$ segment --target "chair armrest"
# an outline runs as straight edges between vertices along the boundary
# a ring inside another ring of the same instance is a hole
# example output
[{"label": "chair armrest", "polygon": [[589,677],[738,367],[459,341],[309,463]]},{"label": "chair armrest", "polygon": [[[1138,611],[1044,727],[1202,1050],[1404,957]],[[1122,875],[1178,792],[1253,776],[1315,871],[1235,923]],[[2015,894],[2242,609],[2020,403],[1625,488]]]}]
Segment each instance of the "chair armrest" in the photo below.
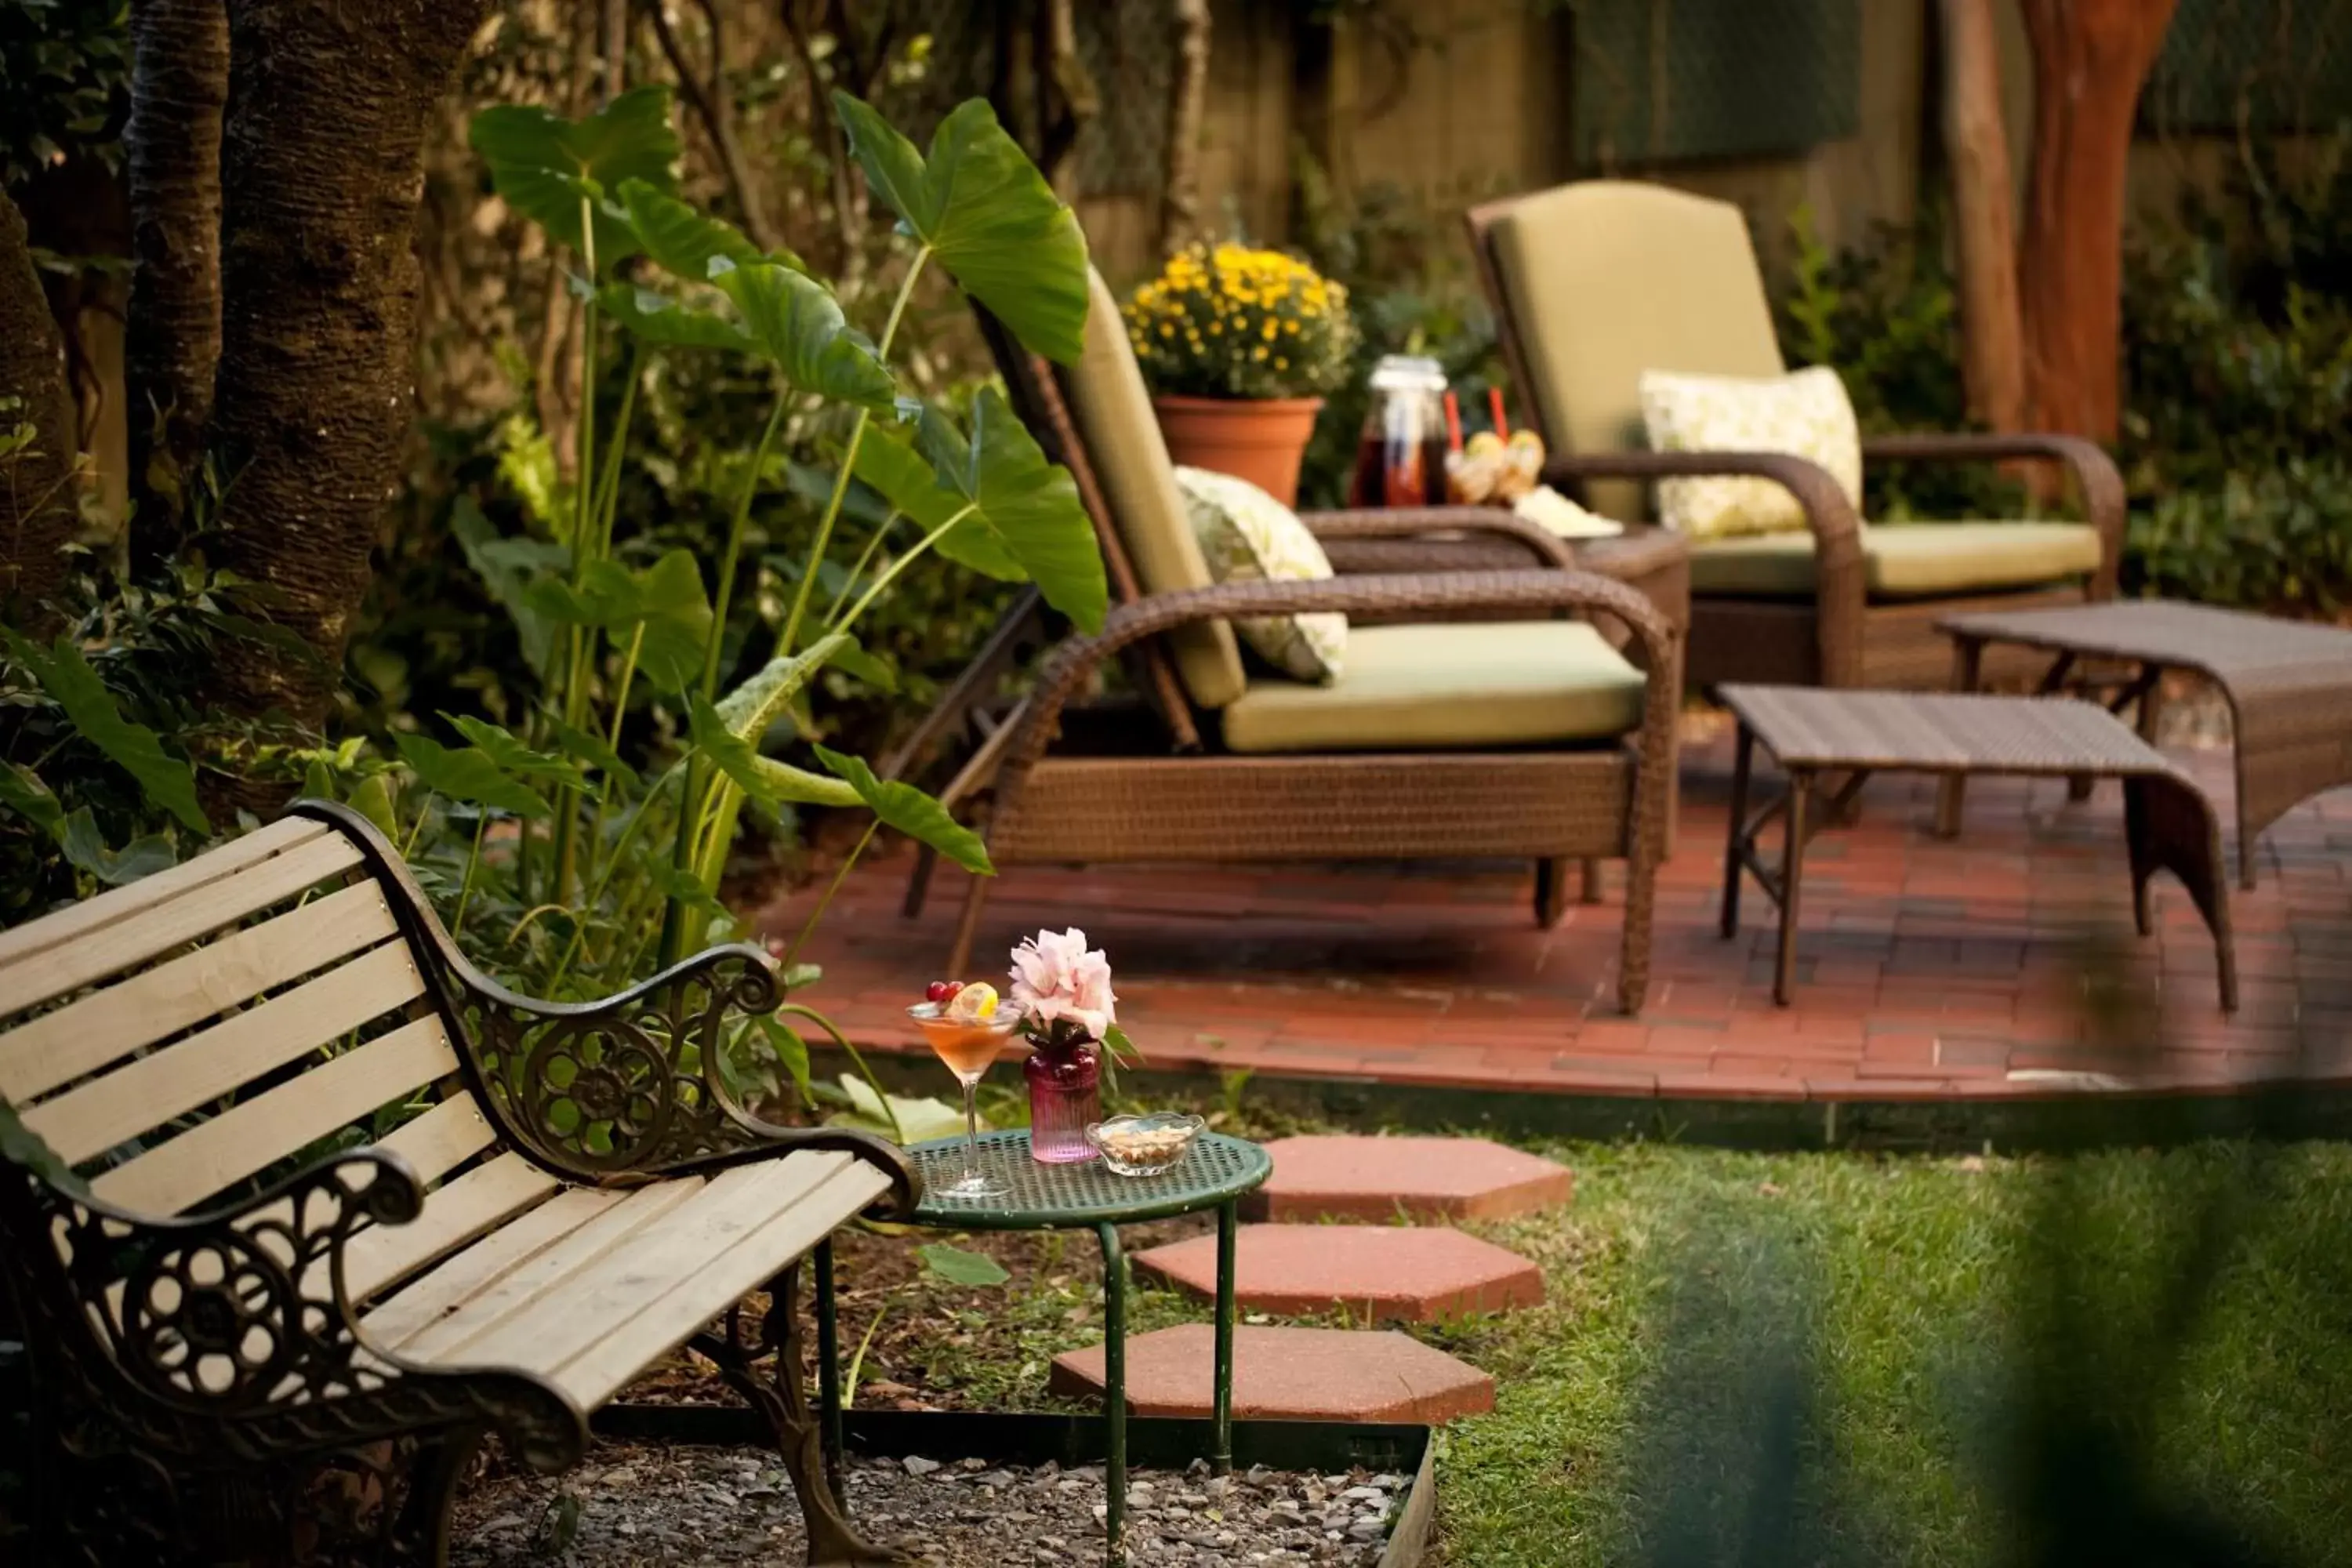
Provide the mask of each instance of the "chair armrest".
[{"label": "chair armrest", "polygon": [[2086,518],[2100,535],[2102,565],[2093,580],[2092,598],[2111,599],[2116,591],[2126,513],[2126,492],[2120,472],[2105,450],[2089,438],[2051,432],[1979,433],[1910,434],[1865,437],[1861,446],[1864,460],[1958,462],[1987,462],[2019,459],[2054,461],[2063,465],[2074,481]]},{"label": "chair armrest", "polygon": [[1331,510],[1299,513],[1300,520],[1319,541],[1414,538],[1452,532],[1493,534],[1519,543],[1541,564],[1566,570],[1575,567],[1574,554],[1569,543],[1532,521],[1500,509],[1470,506],[1444,506],[1421,508]]},{"label": "chair armrest", "polygon": [[17,1172],[0,1194],[0,1232],[8,1238],[31,1338],[45,1354],[42,1369],[75,1395],[140,1433],[203,1449],[179,1458],[247,1462],[348,1448],[385,1438],[464,1426],[496,1426],[512,1450],[543,1471],[576,1463],[588,1437],[584,1417],[557,1391],[522,1372],[449,1371],[415,1365],[366,1342],[346,1288],[346,1251],[369,1226],[408,1224],[424,1207],[423,1187],[402,1158],[371,1148],[325,1155],[255,1195],[179,1218],[155,1219],[107,1205],[52,1161],[27,1158],[26,1140],[39,1144],[17,1124],[7,1140]]},{"label": "chair armrest", "polygon": [[627,1185],[810,1148],[843,1150],[884,1171],[899,1213],[911,1208],[919,1194],[912,1165],[894,1144],[869,1133],[836,1128],[787,1128],[762,1120],[741,1103],[726,1071],[725,1054],[750,1019],[776,1012],[783,997],[773,961],[759,947],[739,943],[710,948],[610,997],[583,1003],[550,1003],[519,994],[474,966],[443,928],[401,857],[364,818],[336,803],[305,799],[289,809],[330,823],[352,838],[380,882],[457,1046],[464,1072],[486,1115],[517,1150],[562,1179],[604,1186]]},{"label": "chair armrest", "polygon": [[1670,767],[1680,695],[1680,651],[1675,630],[1645,595],[1612,579],[1581,571],[1528,570],[1332,578],[1319,581],[1246,582],[1156,595],[1112,610],[1098,635],[1066,638],[1043,666],[1025,721],[999,779],[999,810],[1013,810],[1030,769],[1041,759],[1057,731],[1063,707],[1086,686],[1097,666],[1131,642],[1194,622],[1232,617],[1336,611],[1351,615],[1426,612],[1436,617],[1464,610],[1581,610],[1604,614],[1622,622],[1641,648],[1647,689],[1641,744],[1645,768]]},{"label": "chair armrest", "polygon": [[1547,459],[1543,478],[1555,484],[1591,478],[1656,479],[1684,477],[1748,476],[1773,479],[1795,495],[1815,542],[1815,630],[1822,685],[1846,688],[1859,684],[1866,593],[1858,513],[1832,475],[1819,465],[1792,454],[1763,452],[1622,452],[1556,455]]}]

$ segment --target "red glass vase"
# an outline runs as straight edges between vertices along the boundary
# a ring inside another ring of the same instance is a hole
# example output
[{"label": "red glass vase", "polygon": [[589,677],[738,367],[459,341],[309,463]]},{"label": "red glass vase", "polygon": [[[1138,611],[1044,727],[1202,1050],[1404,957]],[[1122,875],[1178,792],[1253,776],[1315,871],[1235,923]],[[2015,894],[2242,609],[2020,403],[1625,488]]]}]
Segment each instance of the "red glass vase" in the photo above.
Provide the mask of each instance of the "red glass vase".
[{"label": "red glass vase", "polygon": [[1096,1158],[1096,1152],[1085,1138],[1087,1125],[1101,1119],[1098,1057],[1091,1042],[1054,1047],[1038,1047],[1025,1061],[1023,1069],[1030,1101],[1032,1157],[1041,1163],[1076,1163]]}]

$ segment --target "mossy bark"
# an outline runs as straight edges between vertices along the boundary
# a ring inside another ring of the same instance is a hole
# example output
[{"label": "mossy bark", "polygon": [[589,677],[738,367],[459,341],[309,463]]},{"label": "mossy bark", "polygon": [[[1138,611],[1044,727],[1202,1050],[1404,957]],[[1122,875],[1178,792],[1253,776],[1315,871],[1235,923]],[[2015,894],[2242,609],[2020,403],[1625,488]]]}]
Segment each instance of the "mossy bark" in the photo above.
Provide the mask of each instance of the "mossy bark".
[{"label": "mossy bark", "polygon": [[220,158],[230,64],[226,0],[133,0],[131,21],[134,53],[124,157],[137,268],[132,279],[125,340],[126,375],[131,396],[129,436],[133,552],[144,562],[163,559],[180,540],[187,494],[211,412],[221,340],[220,246],[222,210]]},{"label": "mossy bark", "polygon": [[272,711],[315,727],[328,711],[388,498],[396,490],[411,418],[419,271],[413,241],[423,183],[421,150],[428,121],[486,8],[486,0],[228,0],[231,82],[223,149],[223,333],[211,442],[226,486],[213,560],[267,588],[277,621],[300,637],[318,657],[309,662],[253,639],[222,644],[221,698],[229,710],[253,717]]},{"label": "mossy bark", "polygon": [[0,447],[19,426],[31,426],[30,444],[0,455],[0,621],[26,629],[45,630],[58,619],[51,603],[67,580],[64,550],[79,526],[76,432],[67,389],[64,345],[31,257],[27,229],[23,215],[5,192],[0,192]]}]

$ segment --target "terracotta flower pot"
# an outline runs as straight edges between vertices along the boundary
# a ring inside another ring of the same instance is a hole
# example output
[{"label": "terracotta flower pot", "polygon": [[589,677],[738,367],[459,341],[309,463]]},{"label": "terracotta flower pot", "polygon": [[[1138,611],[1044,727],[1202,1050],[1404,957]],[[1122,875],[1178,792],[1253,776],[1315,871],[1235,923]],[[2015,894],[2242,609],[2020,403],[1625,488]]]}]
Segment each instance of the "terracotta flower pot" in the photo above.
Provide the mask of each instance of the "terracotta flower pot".
[{"label": "terracotta flower pot", "polygon": [[1295,506],[1301,462],[1324,400],[1319,398],[1261,399],[1225,399],[1160,395],[1152,399],[1166,443],[1174,462],[1241,478],[1259,487],[1286,506]]}]

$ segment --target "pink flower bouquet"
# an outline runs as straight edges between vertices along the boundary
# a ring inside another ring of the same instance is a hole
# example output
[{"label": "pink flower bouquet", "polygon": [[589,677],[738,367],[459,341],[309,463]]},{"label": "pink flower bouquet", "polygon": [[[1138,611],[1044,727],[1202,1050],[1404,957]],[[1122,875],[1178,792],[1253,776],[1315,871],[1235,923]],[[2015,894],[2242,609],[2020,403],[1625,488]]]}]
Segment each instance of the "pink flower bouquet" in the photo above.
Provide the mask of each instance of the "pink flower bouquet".
[{"label": "pink flower bouquet", "polygon": [[1101,1043],[1116,1057],[1133,1057],[1133,1047],[1118,1026],[1110,965],[1103,951],[1087,947],[1084,931],[1073,928],[1061,932],[1041,931],[1013,952],[1009,997],[1024,1008],[1024,1032],[1040,1050],[1057,1053],[1081,1044]]}]

